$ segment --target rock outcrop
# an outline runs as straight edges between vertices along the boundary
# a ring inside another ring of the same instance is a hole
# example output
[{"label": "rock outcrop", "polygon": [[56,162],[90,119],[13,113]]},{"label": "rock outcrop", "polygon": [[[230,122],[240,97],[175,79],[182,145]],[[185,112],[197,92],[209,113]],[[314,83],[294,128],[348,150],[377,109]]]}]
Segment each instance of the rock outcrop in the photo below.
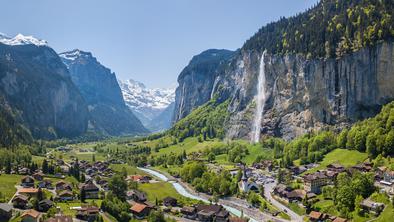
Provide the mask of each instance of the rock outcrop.
[{"label": "rock outcrop", "polygon": [[146,129],[125,104],[120,87],[119,86],[115,74],[111,72],[111,70],[100,64],[97,60],[90,52],[85,52],[77,49],[72,51],[59,54],[70,73],[72,80],[80,91],[83,97],[87,101],[90,116],[89,123],[90,130],[101,133],[105,135],[117,136],[122,135],[132,135],[143,134],[148,132]]},{"label": "rock outcrop", "polygon": [[[290,139],[310,131],[322,129],[329,127],[340,128],[361,119],[375,115],[382,105],[394,100],[394,44],[390,42],[383,42],[374,47],[365,48],[337,59],[307,59],[301,54],[291,54],[283,56],[266,54],[264,58],[266,83],[265,88],[267,95],[261,126],[261,135],[272,135]],[[255,101],[260,60],[262,52],[250,50],[242,50],[218,73],[210,73],[216,77],[203,80],[204,86],[195,87],[191,82],[182,82],[192,76],[180,78],[180,85],[177,91],[177,102],[184,101],[193,101],[197,97],[202,98],[197,102],[204,103],[210,99],[206,94],[218,94],[221,101],[230,100],[228,111],[231,117],[223,124],[228,138],[251,138],[255,107]],[[197,106],[197,103],[191,103],[189,110]],[[213,90],[201,91],[206,88],[211,88],[214,84]],[[183,117],[182,111],[175,116]]]},{"label": "rock outcrop", "polygon": [[193,57],[188,65],[183,69],[178,78],[178,86],[175,93],[175,104],[173,120],[175,122],[181,119],[190,113],[195,108],[205,103],[211,98],[213,89],[216,85],[215,80],[219,74],[222,66],[235,54],[233,51],[225,50],[212,49],[204,51],[200,54]]}]

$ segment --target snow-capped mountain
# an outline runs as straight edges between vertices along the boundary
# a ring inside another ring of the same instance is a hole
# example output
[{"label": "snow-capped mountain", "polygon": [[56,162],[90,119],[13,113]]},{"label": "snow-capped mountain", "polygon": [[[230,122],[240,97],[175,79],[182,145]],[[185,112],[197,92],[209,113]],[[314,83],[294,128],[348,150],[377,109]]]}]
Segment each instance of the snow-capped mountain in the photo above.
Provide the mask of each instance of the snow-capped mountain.
[{"label": "snow-capped mountain", "polygon": [[[166,109],[175,101],[175,88],[148,88],[142,83],[131,79],[124,81],[118,80],[123,96],[127,106],[133,111],[146,127],[152,131],[159,131],[170,127],[171,119],[172,112]],[[168,113],[165,117],[160,117],[166,119],[168,115],[168,120],[162,121],[165,122],[158,127],[157,124],[153,124],[152,121],[156,121],[156,117],[161,115],[165,110],[167,114]]]},{"label": "snow-capped mountain", "polygon": [[16,45],[28,45],[30,44],[38,46],[47,46],[47,41],[38,39],[32,36],[25,36],[21,34],[17,34],[14,38],[11,38],[6,35],[2,33],[0,33],[0,43],[4,43],[3,44],[15,46]]}]

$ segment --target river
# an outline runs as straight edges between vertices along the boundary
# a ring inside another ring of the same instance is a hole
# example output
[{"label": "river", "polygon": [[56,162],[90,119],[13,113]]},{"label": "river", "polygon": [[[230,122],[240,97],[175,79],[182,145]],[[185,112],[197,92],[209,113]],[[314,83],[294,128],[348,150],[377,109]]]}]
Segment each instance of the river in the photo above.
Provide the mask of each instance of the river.
[{"label": "river", "polygon": [[[171,182],[176,191],[183,196],[184,196],[188,198],[194,199],[202,201],[206,203],[209,203],[209,200],[192,194],[185,189],[182,185],[176,182]],[[147,168],[138,167],[138,169],[139,169],[152,175],[160,179],[160,180],[167,181],[169,180],[168,177],[161,173]],[[234,208],[229,206],[223,205],[223,207],[229,211],[231,213],[236,216],[241,217],[242,213],[240,210]],[[256,222],[258,221],[245,214],[243,215],[250,218],[249,222]]]}]

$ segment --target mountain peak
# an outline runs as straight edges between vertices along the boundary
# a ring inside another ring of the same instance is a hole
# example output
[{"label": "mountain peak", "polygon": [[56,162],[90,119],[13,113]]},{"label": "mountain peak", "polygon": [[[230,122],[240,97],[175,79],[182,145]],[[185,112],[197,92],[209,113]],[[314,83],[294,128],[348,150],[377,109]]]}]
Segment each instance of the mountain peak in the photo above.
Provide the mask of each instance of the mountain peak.
[{"label": "mountain peak", "polygon": [[90,52],[83,51],[79,49],[75,49],[73,50],[64,52],[59,54],[60,57],[66,60],[70,60],[73,61],[77,59],[82,57],[85,58],[95,58],[91,55],[93,54]]},{"label": "mountain peak", "polygon": [[30,36],[26,36],[22,34],[18,34],[13,38],[11,38],[6,35],[2,33],[0,33],[0,43],[2,43],[8,45],[30,45],[43,46],[47,46],[47,41],[35,38],[36,37]]}]

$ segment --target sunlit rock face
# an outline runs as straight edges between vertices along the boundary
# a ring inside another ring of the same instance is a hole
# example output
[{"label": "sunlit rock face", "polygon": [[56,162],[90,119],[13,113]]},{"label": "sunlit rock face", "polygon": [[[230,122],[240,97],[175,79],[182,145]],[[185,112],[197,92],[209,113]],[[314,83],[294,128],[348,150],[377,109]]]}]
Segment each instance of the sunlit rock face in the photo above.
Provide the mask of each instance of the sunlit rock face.
[{"label": "sunlit rock face", "polygon": [[[293,54],[282,56],[266,54],[264,58],[265,89],[266,95],[263,114],[261,120],[261,129],[260,136],[267,135],[281,136],[287,140],[311,131],[329,128],[339,129],[358,120],[372,116],[377,113],[382,105],[394,99],[394,69],[393,42],[385,42],[373,47],[363,49],[336,59],[306,59],[303,55]],[[207,78],[202,86],[196,87],[186,83],[183,89],[181,86],[176,90],[189,92],[177,97],[177,102],[195,100],[196,94],[202,98],[198,103],[188,103],[188,111],[209,100],[208,94],[218,94],[220,101],[230,100],[229,111],[231,116],[226,122],[224,127],[229,138],[240,138],[251,139],[253,135],[253,121],[255,120],[256,100],[261,57],[263,52],[241,50],[219,70],[215,74],[215,78]],[[205,88],[213,89],[200,92]]]}]

